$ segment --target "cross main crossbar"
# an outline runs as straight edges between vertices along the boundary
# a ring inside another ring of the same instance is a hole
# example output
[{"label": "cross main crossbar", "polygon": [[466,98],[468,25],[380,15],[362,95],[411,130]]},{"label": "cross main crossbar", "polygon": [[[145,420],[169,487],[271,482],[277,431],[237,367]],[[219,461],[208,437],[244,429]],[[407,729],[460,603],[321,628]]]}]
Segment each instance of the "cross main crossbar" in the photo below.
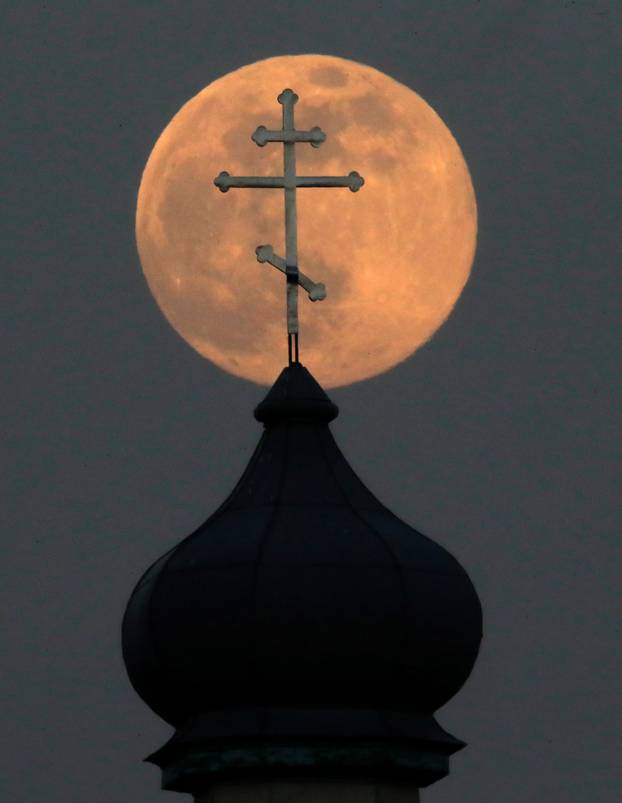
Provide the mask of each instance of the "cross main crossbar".
[{"label": "cross main crossbar", "polygon": [[347,187],[355,193],[364,184],[364,180],[355,170],[346,176],[320,176],[316,177],[306,176],[295,176],[291,186],[285,176],[250,177],[242,176],[231,176],[227,171],[222,171],[214,181],[215,185],[223,192],[227,192],[231,188],[277,188],[302,187]]}]

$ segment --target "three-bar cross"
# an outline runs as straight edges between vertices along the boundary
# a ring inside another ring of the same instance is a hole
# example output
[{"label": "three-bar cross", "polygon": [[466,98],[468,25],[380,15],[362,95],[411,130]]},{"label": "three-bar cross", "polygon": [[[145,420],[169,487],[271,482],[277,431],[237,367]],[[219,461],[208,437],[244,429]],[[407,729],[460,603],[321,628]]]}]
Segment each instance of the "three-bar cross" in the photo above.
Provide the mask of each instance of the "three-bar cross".
[{"label": "three-bar cross", "polygon": [[252,140],[261,148],[269,142],[282,142],[284,147],[284,165],[283,176],[252,177],[248,176],[232,176],[224,170],[213,181],[222,192],[226,192],[231,188],[284,188],[286,259],[276,255],[270,245],[257,246],[256,252],[258,261],[268,262],[286,274],[287,324],[289,363],[298,362],[298,284],[308,291],[311,301],[322,300],[326,295],[324,284],[315,283],[298,270],[296,193],[297,187],[347,187],[354,193],[363,185],[364,179],[354,170],[346,176],[325,176],[313,177],[296,175],[296,165],[295,146],[297,142],[309,142],[312,147],[319,147],[326,138],[324,132],[317,126],[305,131],[296,130],[294,123],[294,107],[299,97],[290,89],[286,89],[276,98],[282,106],[282,128],[278,130],[269,130],[260,125],[252,135]]}]

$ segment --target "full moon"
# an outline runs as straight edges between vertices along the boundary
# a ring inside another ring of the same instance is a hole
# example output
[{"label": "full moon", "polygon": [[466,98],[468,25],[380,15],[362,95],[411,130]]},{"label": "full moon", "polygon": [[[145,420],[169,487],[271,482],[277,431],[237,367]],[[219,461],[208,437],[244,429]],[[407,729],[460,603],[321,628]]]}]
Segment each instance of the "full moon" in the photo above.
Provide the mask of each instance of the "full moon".
[{"label": "full moon", "polygon": [[229,373],[263,384],[271,384],[287,361],[284,275],[266,262],[256,261],[255,246],[270,243],[277,254],[284,254],[283,189],[232,189],[224,195],[212,182],[221,171],[244,176],[283,176],[283,145],[275,142],[260,148],[250,138],[257,126],[281,129],[281,107],[275,99],[288,86],[300,96],[294,112],[296,129],[322,128],[327,140],[318,149],[302,142],[296,145],[297,174],[310,176],[362,174],[366,184],[355,194],[344,188],[300,188],[297,193],[299,270],[327,287],[327,299],[312,303],[302,289],[299,294],[300,359],[325,387],[336,387],[374,376],[403,361],[430,338],[448,317],[469,277],[475,249],[477,224],[476,201],[469,172],[458,144],[436,112],[415,92],[372,67],[340,58],[314,54],[271,58],[245,66],[209,84],[179,110],[157,140],[143,173],[138,196],[136,234],[140,260],[152,294],[171,325],[199,353]]}]

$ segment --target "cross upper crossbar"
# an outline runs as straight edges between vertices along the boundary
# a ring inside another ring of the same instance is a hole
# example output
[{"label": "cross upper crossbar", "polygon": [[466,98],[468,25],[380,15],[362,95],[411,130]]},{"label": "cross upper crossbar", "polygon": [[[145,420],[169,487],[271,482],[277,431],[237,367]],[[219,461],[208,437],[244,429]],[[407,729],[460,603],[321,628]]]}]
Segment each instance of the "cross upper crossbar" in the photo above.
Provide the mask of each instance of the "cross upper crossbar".
[{"label": "cross upper crossbar", "polygon": [[296,188],[313,187],[347,187],[353,192],[359,191],[365,180],[355,170],[344,176],[296,176],[295,144],[307,142],[317,149],[326,139],[325,133],[317,126],[307,130],[296,130],[294,123],[294,107],[299,97],[290,89],[286,89],[276,98],[282,106],[282,129],[271,130],[259,125],[250,138],[261,148],[270,142],[283,142],[284,168],[282,176],[232,176],[224,170],[214,179],[214,183],[223,193],[232,188],[275,189],[284,189],[286,259],[275,254],[271,245],[259,246],[256,251],[259,262],[267,262],[286,274],[287,323],[289,362],[298,361],[298,284],[302,285],[308,292],[311,300],[322,300],[327,295],[323,284],[314,282],[298,270]]},{"label": "cross upper crossbar", "polygon": [[258,146],[262,147],[269,142],[308,142],[317,149],[326,138],[325,134],[317,125],[308,131],[292,130],[269,130],[260,125],[250,137]]}]

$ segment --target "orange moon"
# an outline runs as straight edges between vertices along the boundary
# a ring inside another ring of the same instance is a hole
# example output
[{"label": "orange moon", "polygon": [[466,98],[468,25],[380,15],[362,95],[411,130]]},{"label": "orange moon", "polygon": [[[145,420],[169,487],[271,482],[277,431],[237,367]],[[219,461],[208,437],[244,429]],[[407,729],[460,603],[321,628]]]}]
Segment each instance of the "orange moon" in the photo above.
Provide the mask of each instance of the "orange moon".
[{"label": "orange moon", "polygon": [[270,143],[260,148],[250,138],[257,126],[281,129],[281,107],[275,99],[284,88],[290,87],[300,96],[294,112],[296,129],[322,128],[328,138],[318,149],[302,142],[296,145],[297,175],[346,175],[355,169],[366,179],[356,194],[345,188],[302,188],[297,191],[299,270],[327,287],[327,299],[311,303],[302,288],[299,293],[300,359],[325,387],[336,387],[374,376],[404,360],[431,337],[449,315],[469,276],[475,249],[477,225],[476,202],[469,171],[457,142],[435,111],[414,91],[369,66],[335,57],[314,54],[271,58],[245,66],[209,84],[179,110],[157,141],[145,167],[138,195],[136,233],[139,256],[149,287],[168,321],[193,348],[225,371],[261,384],[271,384],[288,360],[285,315],[285,277],[270,264],[256,262],[255,246],[268,243],[284,256],[284,190],[231,188],[225,195],[212,182],[221,171],[244,176],[283,175],[283,144]]}]

